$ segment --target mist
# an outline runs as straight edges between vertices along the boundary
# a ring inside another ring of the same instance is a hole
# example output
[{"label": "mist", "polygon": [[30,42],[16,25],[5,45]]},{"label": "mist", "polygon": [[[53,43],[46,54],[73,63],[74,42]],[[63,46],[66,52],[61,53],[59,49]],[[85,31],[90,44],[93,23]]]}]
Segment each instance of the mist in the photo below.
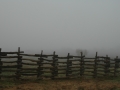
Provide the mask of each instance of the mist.
[{"label": "mist", "polygon": [[61,1],[55,0],[4,0],[0,0],[0,47],[4,51],[16,51],[18,47],[21,47],[21,50],[25,51],[27,53],[38,53],[42,50],[46,53],[53,53],[54,50],[58,54],[63,55],[67,55],[68,52],[72,54],[77,55],[76,51],[77,49],[86,50],[88,51],[87,55],[90,56],[95,56],[95,52],[97,51],[99,55],[106,55],[106,54],[112,57],[119,56],[120,50],[120,40],[119,42],[120,34],[120,0],[98,0],[100,1],[94,0],[59,0]]}]

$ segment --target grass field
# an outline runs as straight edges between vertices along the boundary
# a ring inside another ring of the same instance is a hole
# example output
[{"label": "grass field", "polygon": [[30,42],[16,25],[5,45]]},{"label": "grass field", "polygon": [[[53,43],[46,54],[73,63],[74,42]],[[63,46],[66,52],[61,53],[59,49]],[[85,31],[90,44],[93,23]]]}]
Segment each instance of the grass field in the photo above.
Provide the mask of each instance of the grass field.
[{"label": "grass field", "polygon": [[18,80],[20,81],[12,80],[6,80],[0,81],[0,90],[120,90],[120,78],[110,78],[104,79],[106,78],[98,79],[100,78],[96,79],[84,78],[81,78],[77,79],[65,79],[49,80],[40,80],[32,79]]}]

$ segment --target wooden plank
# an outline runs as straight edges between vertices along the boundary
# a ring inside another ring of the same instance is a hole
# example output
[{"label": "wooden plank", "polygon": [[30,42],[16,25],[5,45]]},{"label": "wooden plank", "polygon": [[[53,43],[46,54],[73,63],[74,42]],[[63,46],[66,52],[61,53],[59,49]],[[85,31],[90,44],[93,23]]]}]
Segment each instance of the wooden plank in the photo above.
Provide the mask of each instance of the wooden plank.
[{"label": "wooden plank", "polygon": [[[0,54],[18,54],[18,52],[0,52]],[[20,51],[19,53],[24,53],[24,51]]]},{"label": "wooden plank", "polygon": [[73,61],[77,62],[75,61],[81,61],[81,59],[70,59],[69,61],[75,62]]},{"label": "wooden plank", "polygon": [[21,75],[26,76],[36,76],[38,74],[36,73],[30,74],[26,73],[22,73]]},{"label": "wooden plank", "polygon": [[77,70],[71,70],[72,72],[76,72],[81,70],[79,69]]},{"label": "wooden plank", "polygon": [[94,66],[94,64],[83,64],[89,66]]},{"label": "wooden plank", "polygon": [[89,76],[95,76],[92,74],[85,74],[85,73],[82,75]]},{"label": "wooden plank", "polygon": [[62,70],[66,70],[68,68],[57,68],[58,71]]},{"label": "wooden plank", "polygon": [[67,65],[59,65],[56,67],[67,67]]},{"label": "wooden plank", "polygon": [[27,71],[21,71],[20,74],[37,74],[37,70],[36,72],[31,71],[33,72]]},{"label": "wooden plank", "polygon": [[24,63],[22,62],[23,65],[31,65],[38,66],[38,64],[28,63]]},{"label": "wooden plank", "polygon": [[58,57],[58,55],[45,55],[41,54],[43,55],[39,54],[35,54],[36,56],[43,57],[47,57],[51,56]]},{"label": "wooden plank", "polygon": [[86,56],[74,56],[70,55],[69,57],[74,58],[72,57],[77,58],[84,58]]},{"label": "wooden plank", "polygon": [[[26,56],[31,56],[36,57],[40,57],[39,55],[35,54],[21,54],[19,55]],[[41,57],[47,57],[46,55],[42,55]]]},{"label": "wooden plank", "polygon": [[103,66],[98,66],[95,68],[104,69],[106,68]]},{"label": "wooden plank", "polygon": [[84,59],[94,59],[96,58],[92,58],[90,57],[91,58],[87,57],[89,58],[85,57]]},{"label": "wooden plank", "polygon": [[85,61],[85,60],[82,62],[90,62],[94,63],[96,61]]},{"label": "wooden plank", "polygon": [[57,57],[57,59],[65,59],[72,58],[74,57]]},{"label": "wooden plank", "polygon": [[22,58],[22,56],[1,56],[0,58]]},{"label": "wooden plank", "polygon": [[109,59],[110,59],[110,57],[98,56],[96,57],[98,58]]},{"label": "wooden plank", "polygon": [[97,64],[100,66],[106,66],[106,64]]},{"label": "wooden plank", "polygon": [[67,62],[60,62],[62,61],[56,63],[60,64],[58,63],[67,64]]},{"label": "wooden plank", "polygon": [[21,68],[21,70],[39,70],[36,68]]},{"label": "wooden plank", "polygon": [[49,71],[42,70],[39,72],[47,73],[51,73],[55,71]]},{"label": "wooden plank", "polygon": [[3,72],[13,72],[22,71],[20,70],[13,70],[9,69],[11,70],[0,70]]},{"label": "wooden plank", "polygon": [[18,61],[0,61],[3,63],[16,63]]},{"label": "wooden plank", "polygon": [[52,75],[46,76],[48,75],[43,75],[42,73],[41,77],[50,78],[54,77]]},{"label": "wooden plank", "polygon": [[2,68],[16,68],[20,66],[21,65],[13,65],[9,66],[10,65],[6,66],[0,66]]},{"label": "wooden plank", "polygon": [[40,64],[54,64],[51,62],[43,62]]},{"label": "wooden plank", "polygon": [[31,56],[40,57],[34,54],[21,54],[19,55],[26,56]]},{"label": "wooden plank", "polygon": [[14,78],[18,75],[8,75],[10,76],[6,75],[0,75],[0,77],[5,78]]},{"label": "wooden plank", "polygon": [[[44,57],[42,60],[50,62],[53,62],[53,60],[48,59],[44,59]],[[39,58],[38,58],[39,60],[41,59]]]},{"label": "wooden plank", "polygon": [[81,65],[81,63],[76,64],[72,63],[72,65]]},{"label": "wooden plank", "polygon": [[5,53],[1,53],[1,56],[7,56],[7,54]]},{"label": "wooden plank", "polygon": [[55,67],[49,66],[42,66],[39,68],[47,68],[45,69],[49,68],[47,69],[53,68]]},{"label": "wooden plank", "polygon": [[89,72],[93,73],[95,71],[91,70],[93,71],[88,70],[84,70],[85,72]]},{"label": "wooden plank", "polygon": [[27,60],[33,62],[39,62],[39,60],[30,59],[26,58],[22,58],[22,60]]},{"label": "wooden plank", "polygon": [[84,69],[94,69],[94,67],[84,67]]},{"label": "wooden plank", "polygon": [[[101,71],[102,72],[106,71],[105,69],[101,70],[98,69],[97,71]],[[109,68],[107,71],[110,71]]]},{"label": "wooden plank", "polygon": [[70,66],[70,68],[81,68],[81,66]]}]

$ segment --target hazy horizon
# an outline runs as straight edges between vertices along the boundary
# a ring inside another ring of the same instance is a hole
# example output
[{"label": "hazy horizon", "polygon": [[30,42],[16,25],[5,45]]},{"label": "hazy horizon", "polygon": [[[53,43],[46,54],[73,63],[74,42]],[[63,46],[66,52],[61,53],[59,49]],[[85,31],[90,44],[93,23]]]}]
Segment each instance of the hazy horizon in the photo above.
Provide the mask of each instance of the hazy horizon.
[{"label": "hazy horizon", "polygon": [[107,54],[111,56],[116,56],[116,55],[120,56],[119,54],[120,52],[120,40],[119,42],[120,34],[120,0],[98,0],[100,1],[94,0],[62,0],[58,1],[58,0],[8,0],[0,0],[0,47],[4,51],[16,51],[18,47],[21,47],[21,50],[28,52],[40,52],[42,49],[45,53],[49,53],[55,51],[62,54],[66,54],[70,52],[72,54],[76,54],[76,49],[86,50],[88,51],[88,55],[93,54],[97,51],[100,55]]}]

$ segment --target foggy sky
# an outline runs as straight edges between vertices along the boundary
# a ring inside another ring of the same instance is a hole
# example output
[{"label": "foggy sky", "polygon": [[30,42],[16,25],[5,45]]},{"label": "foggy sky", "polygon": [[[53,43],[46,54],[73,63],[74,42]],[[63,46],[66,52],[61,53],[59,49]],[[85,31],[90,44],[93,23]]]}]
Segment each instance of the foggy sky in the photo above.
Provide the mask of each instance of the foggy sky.
[{"label": "foggy sky", "polygon": [[58,50],[59,52],[63,50],[70,50],[72,51],[78,49],[84,49],[96,51],[101,52],[111,53],[116,55],[116,54],[120,53],[120,4],[120,0],[0,0],[0,47],[4,50],[16,50],[18,46],[19,47],[21,47],[23,51],[24,50]]}]

